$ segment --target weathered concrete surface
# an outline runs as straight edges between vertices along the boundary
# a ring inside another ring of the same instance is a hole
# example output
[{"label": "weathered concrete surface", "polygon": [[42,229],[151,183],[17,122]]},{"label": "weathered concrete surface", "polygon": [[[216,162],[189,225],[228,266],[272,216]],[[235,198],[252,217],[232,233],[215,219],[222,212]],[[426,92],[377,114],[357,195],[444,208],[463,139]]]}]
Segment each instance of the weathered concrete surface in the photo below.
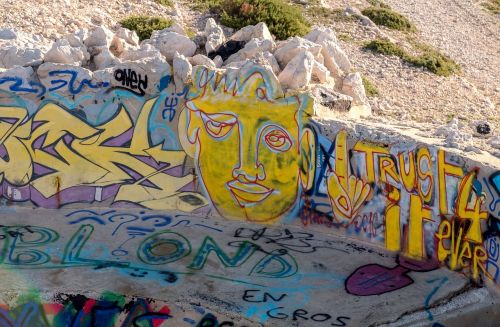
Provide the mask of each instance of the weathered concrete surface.
[{"label": "weathered concrete surface", "polygon": [[[155,307],[168,307],[168,318],[156,319],[163,326],[195,326],[215,316],[220,326],[375,326],[381,325],[411,326],[469,326],[472,321],[484,326],[495,326],[499,317],[498,302],[488,288],[478,288],[461,274],[429,265],[410,268],[411,264],[393,254],[349,238],[329,235],[308,228],[292,226],[266,227],[254,224],[210,219],[200,216],[143,210],[109,209],[84,209],[36,210],[8,207],[1,207],[2,223],[0,240],[2,262],[0,269],[0,326],[8,326],[5,321],[19,321],[21,326],[35,326],[43,315],[50,325],[59,326],[49,303],[75,307],[73,295],[81,295],[97,300],[105,293],[126,295],[129,303],[147,298],[153,312]],[[139,314],[125,305],[124,309],[106,312],[108,317],[115,315],[127,326]],[[353,274],[359,267],[378,264],[377,274],[352,283]],[[46,304],[25,317],[21,314],[29,305]],[[99,315],[95,306],[81,312],[79,317]],[[348,293],[377,292],[383,294],[360,296]]]}]

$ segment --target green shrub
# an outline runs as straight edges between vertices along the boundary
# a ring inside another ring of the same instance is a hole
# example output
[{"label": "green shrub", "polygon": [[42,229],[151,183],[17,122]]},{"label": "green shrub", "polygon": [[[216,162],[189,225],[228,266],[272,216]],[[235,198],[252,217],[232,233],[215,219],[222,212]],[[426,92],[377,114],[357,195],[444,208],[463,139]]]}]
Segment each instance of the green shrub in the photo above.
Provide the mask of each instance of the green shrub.
[{"label": "green shrub", "polygon": [[384,1],[378,0],[367,0],[367,2],[371,5],[375,7],[385,8],[387,9],[391,9],[391,7],[383,2]]},{"label": "green shrub", "polygon": [[404,16],[390,9],[385,8],[373,7],[370,7],[362,11],[362,14],[370,18],[375,24],[385,26],[389,28],[398,30],[407,31],[414,31],[415,29],[414,25]]},{"label": "green shrub", "polygon": [[131,16],[120,21],[120,24],[124,27],[135,31],[141,40],[148,39],[151,35],[154,30],[159,30],[164,29],[169,27],[174,23],[170,20],[166,19],[162,17],[136,16]]},{"label": "green shrub", "polygon": [[191,2],[190,7],[195,10],[200,11],[205,11],[209,10],[215,13],[216,13],[220,14],[222,9],[222,4],[225,0],[195,0]]},{"label": "green shrub", "polygon": [[421,50],[420,54],[415,56],[407,53],[406,51],[397,45],[387,40],[379,40],[381,39],[372,41],[365,45],[365,49],[386,55],[391,55],[399,57],[406,62],[418,67],[423,67],[437,75],[444,76],[448,76],[461,71],[460,66],[447,56],[446,56],[429,46],[421,45],[417,46]]},{"label": "green shrub", "polygon": [[367,96],[369,97],[373,97],[379,95],[379,92],[375,84],[368,79],[366,77],[362,76],[362,80],[365,90]]},{"label": "green shrub", "polygon": [[492,13],[495,14],[500,14],[500,0],[489,0],[486,2],[482,3],[483,8],[484,7]]},{"label": "green shrub", "polygon": [[286,39],[291,36],[306,34],[309,30],[310,25],[302,15],[301,11],[296,7],[287,3],[282,0],[227,0],[222,3],[221,17],[221,21],[224,25],[238,29],[250,25],[254,25],[260,22],[265,22],[271,32],[279,39]]},{"label": "green shrub", "polygon": [[370,42],[366,44],[364,48],[379,53],[386,55],[390,55],[395,56],[402,58],[404,58],[408,55],[405,50],[400,47],[397,45],[387,40],[383,39],[379,39]]},{"label": "green shrub", "polygon": [[417,56],[409,56],[406,60],[412,64],[418,67],[425,67],[430,71],[437,75],[444,76],[450,76],[460,71],[460,66],[457,64],[450,58],[440,53],[436,49],[431,51],[427,51]]},{"label": "green shrub", "polygon": [[316,22],[321,24],[325,24],[325,22],[332,21],[346,21],[344,22],[352,21],[356,21],[359,19],[358,15],[346,15],[343,9],[332,9],[319,6],[312,6],[307,9],[307,14]]},{"label": "green shrub", "polygon": [[159,4],[167,7],[171,7],[173,4],[171,0],[155,0],[155,2]]}]

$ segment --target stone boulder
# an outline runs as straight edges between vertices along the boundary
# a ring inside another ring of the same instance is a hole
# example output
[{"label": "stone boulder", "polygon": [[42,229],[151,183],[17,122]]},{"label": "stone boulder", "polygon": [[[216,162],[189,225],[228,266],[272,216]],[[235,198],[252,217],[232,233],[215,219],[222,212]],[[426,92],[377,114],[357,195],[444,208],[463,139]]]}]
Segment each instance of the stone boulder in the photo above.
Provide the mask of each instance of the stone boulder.
[{"label": "stone boulder", "polygon": [[105,46],[105,47],[109,48],[111,44],[113,39],[115,36],[113,32],[105,27],[99,26],[90,31],[88,35],[84,40],[84,44],[89,48],[96,47],[101,47]]},{"label": "stone boulder", "polygon": [[223,31],[221,27],[217,24],[213,18],[209,18],[206,23],[204,33],[206,37],[205,49],[207,54],[209,54],[217,50],[225,41],[225,36]]},{"label": "stone boulder", "polygon": [[72,46],[67,38],[63,38],[53,43],[52,48],[45,54],[44,59],[45,62],[49,62],[67,64],[75,65],[80,66],[86,64],[90,57],[89,53],[88,53],[86,48],[83,44],[79,44],[79,46]]},{"label": "stone boulder", "polygon": [[[61,81],[65,81],[67,86],[55,91],[61,94],[72,95],[69,90],[71,86],[77,88],[81,85],[84,85],[90,83],[94,85],[98,85],[97,81],[93,80],[93,73],[89,70],[85,68],[77,66],[65,64],[47,62],[42,64],[38,67],[37,74],[41,84],[48,90],[62,84]],[[90,88],[86,87],[84,92],[97,92]]]},{"label": "stone boulder", "polygon": [[316,61],[323,64],[323,59],[321,53],[322,47],[315,43],[300,37],[292,37],[285,41],[279,43],[275,52],[274,51],[274,55],[282,68],[283,68],[294,58],[300,53],[306,50],[313,55]]},{"label": "stone boulder", "polygon": [[2,80],[6,81],[11,79],[11,82],[0,83],[0,90],[7,91],[11,91],[10,88],[15,86],[16,83],[20,83],[17,88],[20,90],[15,93],[22,95],[28,95],[34,93],[27,90],[33,90],[35,93],[36,89],[32,86],[30,86],[30,82],[36,79],[36,76],[32,67],[13,66],[15,67],[8,69],[4,69],[0,68],[0,81]]},{"label": "stone boulder", "polygon": [[174,83],[176,87],[176,91],[178,92],[182,91],[185,85],[191,81],[192,66],[188,59],[183,55],[175,52],[173,62],[173,69]]},{"label": "stone boulder", "polygon": [[161,52],[150,44],[142,43],[140,48],[125,48],[121,54],[120,59],[125,60],[131,61],[138,60],[145,58],[158,58],[162,59],[166,62]]},{"label": "stone boulder", "polygon": [[312,94],[316,102],[320,104],[325,107],[337,112],[348,112],[350,111],[353,99],[350,96],[336,92],[334,90],[322,85],[315,85],[312,90]]},{"label": "stone boulder", "polygon": [[227,59],[225,63],[228,64],[232,62],[239,61],[243,61],[243,60],[251,58],[260,53],[267,52],[272,52],[275,46],[274,41],[265,39],[260,39],[254,38],[247,43],[244,48],[240,50],[236,53],[232,55]]},{"label": "stone boulder", "polygon": [[310,51],[303,50],[292,59],[288,63],[281,73],[279,74],[278,78],[282,86],[286,88],[296,90],[301,89],[305,87],[309,84],[311,80],[314,63],[315,61],[314,56]]},{"label": "stone boulder", "polygon": [[159,50],[169,63],[173,61],[176,52],[186,57],[190,57],[194,55],[197,48],[196,44],[187,37],[178,33],[174,32],[164,31],[154,31],[150,39],[143,42],[150,44]]},{"label": "stone boulder", "polygon": [[191,64],[194,66],[200,66],[198,65],[206,66],[210,68],[216,68],[216,64],[211,59],[206,56],[201,54],[198,54],[189,59]]},{"label": "stone boulder", "polygon": [[340,77],[350,72],[351,64],[347,56],[337,43],[337,39],[334,33],[330,28],[320,27],[315,29],[305,36],[306,39],[316,44],[321,46],[321,53],[324,59],[324,65],[329,69],[333,76]]},{"label": "stone boulder", "polygon": [[247,42],[254,38],[264,39],[268,40],[273,41],[273,38],[267,26],[263,21],[255,25],[251,25],[244,27],[231,36],[230,40]]},{"label": "stone boulder", "polygon": [[344,78],[342,86],[342,93],[346,94],[353,98],[352,106],[354,110],[358,110],[361,116],[367,116],[371,115],[371,107],[367,98],[362,80],[360,73],[350,73]]},{"label": "stone boulder", "polygon": [[159,91],[161,82],[161,80],[164,76],[171,75],[171,67],[164,59],[157,57],[149,57],[133,61],[124,61],[112,67],[110,67],[104,70],[105,73],[110,76],[110,80],[111,86],[121,87],[129,90],[139,95],[152,94]]},{"label": "stone boulder", "polygon": [[115,37],[121,38],[122,39],[129,44],[133,46],[138,46],[140,41],[138,36],[136,32],[122,27],[121,27],[115,32]]},{"label": "stone boulder", "polygon": [[5,47],[0,47],[0,68],[11,68],[15,66],[36,66],[42,63],[43,59],[43,53],[40,49],[32,48],[21,48],[17,46],[7,46]]}]

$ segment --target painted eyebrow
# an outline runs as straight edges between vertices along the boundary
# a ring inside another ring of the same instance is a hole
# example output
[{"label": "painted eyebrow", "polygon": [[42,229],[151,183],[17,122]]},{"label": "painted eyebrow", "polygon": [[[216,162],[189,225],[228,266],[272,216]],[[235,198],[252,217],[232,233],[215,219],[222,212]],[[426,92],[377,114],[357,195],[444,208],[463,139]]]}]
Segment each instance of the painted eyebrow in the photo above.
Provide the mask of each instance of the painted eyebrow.
[{"label": "painted eyebrow", "polygon": [[[223,123],[225,124],[232,125],[236,124],[238,120],[237,117],[231,114],[224,113],[220,113],[208,114],[201,110],[200,109],[201,114],[205,116],[209,119],[215,121],[219,123]],[[223,119],[221,120],[218,116],[222,116]]]}]

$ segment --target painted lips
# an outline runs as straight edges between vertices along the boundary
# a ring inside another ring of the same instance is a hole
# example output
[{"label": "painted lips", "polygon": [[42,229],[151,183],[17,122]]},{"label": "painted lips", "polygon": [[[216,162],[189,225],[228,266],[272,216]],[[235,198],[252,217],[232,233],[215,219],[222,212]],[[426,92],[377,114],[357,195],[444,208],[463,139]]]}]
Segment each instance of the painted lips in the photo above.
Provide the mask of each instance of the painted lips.
[{"label": "painted lips", "polygon": [[233,195],[238,202],[242,207],[263,201],[266,198],[271,194],[273,190],[266,187],[257,183],[243,183],[238,180],[234,179],[227,183],[226,184]]}]

